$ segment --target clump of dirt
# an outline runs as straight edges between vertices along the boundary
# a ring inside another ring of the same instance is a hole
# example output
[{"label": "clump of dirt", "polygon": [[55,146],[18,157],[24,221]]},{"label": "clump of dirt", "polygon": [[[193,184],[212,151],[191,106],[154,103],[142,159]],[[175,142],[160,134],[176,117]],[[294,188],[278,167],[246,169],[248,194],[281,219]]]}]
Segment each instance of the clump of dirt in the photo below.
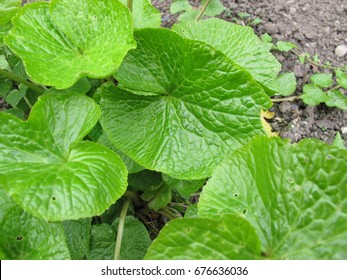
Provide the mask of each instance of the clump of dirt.
[{"label": "clump of dirt", "polygon": [[[221,0],[226,9],[219,17],[231,22],[238,18],[240,23],[247,24],[246,20],[242,21],[238,16],[238,12],[248,13],[250,19],[261,19],[261,23],[252,27],[258,36],[267,33],[273,37],[274,41],[282,40],[292,42],[299,46],[301,53],[306,52],[312,56],[317,54],[322,63],[329,61],[334,66],[339,67],[347,65],[347,55],[338,56],[334,53],[338,46],[347,45],[347,2],[343,0],[330,1],[326,0],[315,0],[311,1],[301,0]],[[338,131],[342,136],[347,141],[347,112],[339,109],[326,107],[324,104],[312,107],[306,105],[300,100],[290,102],[274,103],[274,109],[276,117],[270,122],[275,131],[279,131],[281,137],[291,139],[291,141],[296,142],[304,138],[317,138],[331,144]],[[308,64],[302,65],[295,54],[291,53],[273,52],[282,65],[282,72],[294,72],[297,79],[297,89],[295,94],[300,96],[304,84],[308,81],[310,74],[323,70]],[[172,1],[153,0],[152,3],[161,11],[163,26],[170,27],[177,19],[177,15],[170,15],[170,6]],[[189,1],[193,6],[198,7],[200,0]]]}]

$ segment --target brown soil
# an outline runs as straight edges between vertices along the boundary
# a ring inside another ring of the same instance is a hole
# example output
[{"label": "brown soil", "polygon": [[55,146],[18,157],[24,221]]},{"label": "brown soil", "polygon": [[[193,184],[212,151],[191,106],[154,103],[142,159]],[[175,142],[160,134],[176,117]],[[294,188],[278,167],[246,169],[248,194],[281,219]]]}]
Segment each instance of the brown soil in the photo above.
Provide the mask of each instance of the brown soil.
[{"label": "brown soil", "polygon": [[[306,52],[312,55],[317,54],[321,62],[329,61],[333,65],[337,67],[347,65],[347,55],[341,57],[335,56],[335,49],[338,45],[347,44],[347,2],[343,0],[330,1],[326,0],[314,0],[310,1],[302,0],[221,0],[226,9],[219,17],[231,21],[241,12],[249,13],[251,19],[260,18],[263,22],[253,27],[257,35],[267,33],[271,35],[275,41],[280,40],[293,42],[300,47],[300,52]],[[271,122],[273,129],[280,132],[281,137],[290,139],[295,142],[305,138],[317,138],[329,143],[333,141],[337,132],[341,133],[342,137],[347,141],[347,111],[328,107],[323,104],[313,107],[307,106],[299,100],[291,102],[285,102],[273,104],[276,116]],[[282,72],[294,72],[298,80],[297,95],[301,94],[303,84],[307,82],[310,75],[316,71],[323,71],[308,64],[303,65],[298,61],[298,57],[291,53],[274,52],[274,54],[282,64]],[[167,1],[153,0],[152,3],[162,12],[163,26],[169,27],[177,20],[177,15],[170,15],[170,8],[171,0]],[[197,7],[201,1],[195,0],[190,2]]]}]

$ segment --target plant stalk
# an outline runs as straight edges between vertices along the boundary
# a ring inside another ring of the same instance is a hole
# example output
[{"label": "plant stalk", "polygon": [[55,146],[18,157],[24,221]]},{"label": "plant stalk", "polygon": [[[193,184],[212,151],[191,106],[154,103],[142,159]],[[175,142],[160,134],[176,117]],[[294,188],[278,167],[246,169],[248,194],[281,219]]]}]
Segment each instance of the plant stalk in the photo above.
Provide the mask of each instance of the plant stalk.
[{"label": "plant stalk", "polygon": [[44,89],[42,87],[38,86],[22,77],[16,75],[12,73],[2,69],[0,69],[0,75],[9,78],[14,81],[20,83],[21,83],[27,86],[31,89],[38,93],[40,95],[44,93]]},{"label": "plant stalk", "polygon": [[270,100],[273,102],[280,102],[289,101],[293,101],[300,98],[299,96],[290,96],[292,97],[278,98],[274,98]]},{"label": "plant stalk", "polygon": [[127,0],[127,5],[128,9],[132,12],[133,6],[133,0]]},{"label": "plant stalk", "polygon": [[131,199],[127,199],[127,200],[123,206],[122,209],[120,216],[120,219],[118,227],[116,242],[114,258],[114,260],[120,260],[120,253],[122,240],[123,232],[125,221],[126,215],[131,202]]},{"label": "plant stalk", "polygon": [[197,17],[196,16],[196,21],[199,21],[202,17],[205,12],[206,9],[210,2],[210,0],[206,0]]}]

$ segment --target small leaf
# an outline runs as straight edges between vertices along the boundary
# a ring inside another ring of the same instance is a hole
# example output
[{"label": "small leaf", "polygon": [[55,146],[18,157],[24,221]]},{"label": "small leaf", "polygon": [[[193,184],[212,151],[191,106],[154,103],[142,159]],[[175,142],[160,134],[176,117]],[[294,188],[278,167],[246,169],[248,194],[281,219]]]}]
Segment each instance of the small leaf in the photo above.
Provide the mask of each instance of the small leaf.
[{"label": "small leaf", "polygon": [[298,47],[294,44],[290,42],[280,41],[279,40],[276,44],[277,49],[280,51],[287,52],[295,48],[296,48]]},{"label": "small leaf", "polygon": [[5,69],[3,70],[11,71],[11,69],[9,65],[7,60],[6,59],[5,55],[0,55],[0,69]]},{"label": "small leaf", "polygon": [[332,144],[332,146],[333,146],[337,148],[344,149],[346,149],[344,141],[342,138],[340,133],[338,131]]},{"label": "small leaf", "polygon": [[[137,1],[133,1],[132,12],[134,23],[134,28],[156,28],[160,27],[161,23],[161,18],[160,11],[158,10],[152,5],[150,0],[135,0]],[[127,6],[127,0],[119,0],[126,6]]]},{"label": "small leaf", "polygon": [[187,11],[178,16],[178,21],[192,21],[196,19],[196,18],[199,14],[199,10],[198,9],[194,9],[190,11]]},{"label": "small leaf", "polygon": [[184,217],[187,218],[194,217],[198,216],[198,208],[197,204],[193,204],[189,206],[186,210],[184,214]]},{"label": "small leaf", "polygon": [[174,0],[171,4],[170,9],[170,13],[173,14],[180,12],[183,12],[192,11],[193,7],[191,6],[187,0]]},{"label": "small leaf", "polygon": [[234,63],[221,53],[203,43],[185,39],[168,29],[144,29],[135,31],[138,47],[129,53],[115,76],[118,82],[118,88],[109,83],[101,86],[102,96],[101,102],[102,114],[100,122],[112,143],[119,149],[145,168],[162,172],[176,178],[187,180],[203,179],[209,176],[214,168],[234,149],[246,142],[255,135],[264,133],[259,116],[261,108],[270,106],[271,102],[263,90],[244,69]]},{"label": "small leaf", "polygon": [[172,198],[172,188],[163,182],[162,184],[156,186],[152,186],[146,189],[142,195],[141,196],[142,199],[148,202],[148,208],[156,211],[166,206],[171,202]]},{"label": "small leaf", "polygon": [[336,79],[338,84],[342,86],[343,88],[347,89],[347,73],[342,71],[343,70],[337,69],[335,75],[336,73]]},{"label": "small leaf", "polygon": [[254,227],[261,241],[262,255],[270,259],[347,259],[347,253],[347,172],[347,151],[332,147],[317,140],[308,139],[292,145],[279,138],[257,137],[235,153],[215,170],[212,177],[204,187],[198,206],[200,216],[218,218],[225,214],[231,214],[243,217]]},{"label": "small leaf", "polygon": [[[213,17],[222,13],[225,9],[224,5],[222,4],[220,0],[210,0],[206,9],[204,13],[204,15]],[[206,0],[202,0],[201,3],[202,6],[201,7],[205,4]]]},{"label": "small leaf", "polygon": [[57,221],[83,218],[101,214],[123,194],[127,185],[127,174],[126,167],[118,156],[110,150],[98,144],[82,140],[97,122],[100,112],[97,104],[91,99],[85,96],[68,94],[48,94],[40,97],[32,109],[28,121],[24,122],[8,114],[0,113],[0,184],[23,209],[35,216],[52,221]]},{"label": "small leaf", "polygon": [[63,226],[66,238],[67,245],[69,249],[72,260],[79,260],[83,258],[89,249],[89,245],[91,233],[90,234],[91,228],[91,224],[92,218],[87,218],[85,219],[75,220],[71,220],[63,221]]},{"label": "small leaf", "polygon": [[237,17],[242,18],[246,18],[250,16],[251,15],[245,12],[241,12],[236,14],[239,16]]},{"label": "small leaf", "polygon": [[183,197],[187,199],[189,199],[189,198],[191,194],[196,192],[202,188],[206,181],[206,179],[198,180],[181,180],[168,176],[170,175],[162,174],[163,181],[172,189],[174,189]]},{"label": "small leaf", "polygon": [[339,90],[331,90],[327,92],[328,99],[325,102],[327,106],[332,107],[336,107],[343,110],[347,110],[347,97]]},{"label": "small leaf", "polygon": [[[132,216],[127,216],[125,220],[120,256],[122,260],[140,260],[144,257],[148,247],[151,243],[148,232],[143,224]],[[115,245],[118,227],[119,219],[117,219],[111,226],[107,224],[95,225],[92,226],[92,234],[90,246],[90,250],[87,254],[87,258],[93,260],[110,260],[114,259]]]},{"label": "small leaf", "polygon": [[306,104],[310,106],[315,106],[321,103],[325,102],[329,100],[329,98],[326,93],[316,86],[311,84],[305,84],[303,88],[303,93],[300,97],[303,101]]},{"label": "small leaf", "polygon": [[44,92],[47,94],[48,93],[70,93],[81,94],[85,94],[90,90],[91,86],[89,81],[86,77],[82,77],[84,78],[79,79],[76,83],[69,88],[64,90],[58,90],[53,87]]},{"label": "small leaf", "polygon": [[[9,207],[8,198],[5,204],[2,199],[0,206],[0,213],[5,213],[0,221],[0,251],[4,254],[2,259],[19,260],[43,260],[54,259],[58,260],[65,259],[70,259],[69,251],[65,241],[64,231],[61,223],[49,223],[41,219],[38,219],[25,212],[16,205]],[[1,198],[4,194],[0,189]]]},{"label": "small leaf", "polygon": [[261,38],[262,42],[267,43],[272,43],[273,39],[272,36],[267,33],[263,34],[262,33]]},{"label": "small leaf", "polygon": [[305,62],[305,54],[300,54],[302,55],[298,55],[300,56],[298,57],[301,64],[304,64]]},{"label": "small leaf", "polygon": [[16,89],[9,92],[5,99],[7,101],[5,102],[9,104],[13,107],[16,107],[19,102],[26,94],[28,88],[26,85],[20,84],[18,90]]},{"label": "small leaf", "polygon": [[25,118],[24,119],[24,114],[23,110],[22,110],[18,108],[12,108],[2,111],[9,114],[10,114],[20,119],[24,120]]},{"label": "small leaf", "polygon": [[138,191],[144,191],[149,188],[153,186],[157,186],[161,184],[163,182],[161,173],[160,173],[153,171],[148,170],[144,170],[134,174],[130,174],[128,178],[128,182],[131,187]]},{"label": "small leaf", "polygon": [[24,61],[28,75],[37,83],[53,86],[60,90],[71,86],[82,77],[102,78],[111,75],[119,66],[128,50],[136,46],[132,36],[132,20],[130,12],[124,5],[117,1],[99,0],[56,0],[49,3],[45,2],[39,2],[26,5],[18,16],[13,19],[13,26],[5,40],[10,49]]},{"label": "small leaf", "polygon": [[296,85],[297,85],[295,76],[293,72],[287,72],[289,73],[284,73],[279,75],[276,79],[277,85],[278,83],[279,94],[283,96],[288,96],[292,95],[295,91],[296,89]]},{"label": "small leaf", "polygon": [[[142,260],[146,254],[147,250],[151,243],[151,238],[150,240],[149,234],[145,226],[140,221],[135,218],[131,216],[127,216],[125,221],[122,239],[122,243],[120,253],[120,260]],[[115,230],[116,234],[118,230],[119,219],[118,219],[112,224],[112,228]]]},{"label": "small leaf", "polygon": [[332,73],[319,73],[311,75],[310,79],[313,84],[319,87],[323,88],[327,88],[331,86],[332,86],[333,82],[332,75]]},{"label": "small leaf", "polygon": [[91,230],[90,248],[86,255],[89,260],[114,260],[114,255],[116,238],[116,234],[111,225],[104,223],[99,225],[92,225]]},{"label": "small leaf", "polygon": [[260,255],[260,244],[259,239],[251,225],[244,219],[230,215],[220,217],[221,221],[216,221],[205,218],[190,218],[176,219],[169,222],[160,232],[158,237],[154,240],[147,253],[144,259],[169,260],[208,260],[257,259]]}]

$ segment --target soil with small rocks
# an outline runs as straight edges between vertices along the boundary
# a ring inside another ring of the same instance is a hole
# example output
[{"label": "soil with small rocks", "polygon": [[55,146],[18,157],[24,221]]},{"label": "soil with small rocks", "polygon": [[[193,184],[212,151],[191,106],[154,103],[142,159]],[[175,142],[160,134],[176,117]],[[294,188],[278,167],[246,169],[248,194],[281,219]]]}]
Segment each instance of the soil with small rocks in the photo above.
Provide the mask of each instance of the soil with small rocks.
[{"label": "soil with small rocks", "polygon": [[[347,54],[343,54],[347,44],[347,0],[314,0],[310,1],[299,0],[221,0],[226,9],[219,17],[232,22],[235,17],[239,19],[238,23],[247,24],[246,20],[242,20],[238,17],[238,13],[246,13],[250,15],[248,19],[261,19],[261,23],[252,27],[258,36],[267,33],[273,37],[274,41],[282,40],[291,42],[297,45],[301,53],[306,52],[312,56],[317,54],[322,63],[329,61],[333,66],[340,67],[347,65]],[[328,143],[332,143],[338,131],[347,144],[347,112],[336,108],[330,108],[323,104],[313,107],[305,105],[300,99],[289,102],[274,103],[275,116],[270,122],[274,131],[278,131],[280,136],[295,142],[305,138],[316,138]],[[282,65],[282,72],[294,72],[298,83],[295,95],[301,95],[303,85],[307,83],[311,74],[325,71],[312,65],[300,63],[297,56],[293,53],[273,52]],[[177,15],[170,15],[170,9],[171,1],[152,0],[152,3],[162,12],[162,26],[171,27],[177,20]],[[199,7],[200,1],[189,1],[194,7]]]}]

